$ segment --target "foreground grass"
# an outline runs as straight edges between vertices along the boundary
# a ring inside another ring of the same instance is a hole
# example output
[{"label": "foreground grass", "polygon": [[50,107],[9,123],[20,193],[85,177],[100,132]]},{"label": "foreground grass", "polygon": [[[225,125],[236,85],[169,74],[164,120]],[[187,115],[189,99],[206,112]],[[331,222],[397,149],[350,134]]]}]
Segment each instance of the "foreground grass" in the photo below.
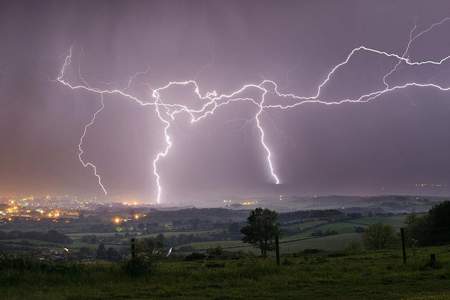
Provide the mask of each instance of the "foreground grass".
[{"label": "foreground grass", "polygon": [[[118,265],[107,264],[54,266],[50,269],[34,269],[23,271],[5,269],[0,272],[0,283],[1,299],[161,299],[275,299],[409,299],[413,300],[450,299],[450,253],[447,247],[421,249],[411,258],[406,266],[402,265],[399,251],[368,252],[355,255],[341,256],[320,254],[310,256],[300,255],[283,257],[284,264],[278,268],[271,259],[248,258],[236,260],[213,260],[192,262],[168,260],[159,262],[152,274],[143,277],[133,278],[124,273]],[[438,268],[431,268],[426,265],[430,253],[436,253],[439,261]]]}]

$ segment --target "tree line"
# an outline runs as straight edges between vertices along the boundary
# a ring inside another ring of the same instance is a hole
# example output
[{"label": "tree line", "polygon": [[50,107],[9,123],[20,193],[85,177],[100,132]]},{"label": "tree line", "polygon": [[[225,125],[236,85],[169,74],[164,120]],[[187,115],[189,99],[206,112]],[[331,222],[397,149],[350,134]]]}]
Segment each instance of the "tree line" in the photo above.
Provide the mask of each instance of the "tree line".
[{"label": "tree line", "polygon": [[0,240],[8,240],[25,239],[42,241],[61,244],[70,244],[73,242],[71,238],[66,235],[59,232],[55,230],[50,230],[46,232],[30,231],[23,232],[21,231],[10,231],[8,232],[4,231],[0,231]]}]

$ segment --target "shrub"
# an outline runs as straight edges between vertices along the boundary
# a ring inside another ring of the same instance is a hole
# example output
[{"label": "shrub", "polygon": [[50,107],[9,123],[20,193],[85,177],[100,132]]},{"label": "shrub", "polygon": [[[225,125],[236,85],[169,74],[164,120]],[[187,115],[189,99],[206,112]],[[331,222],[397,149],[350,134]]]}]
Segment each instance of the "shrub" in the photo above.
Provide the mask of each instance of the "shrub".
[{"label": "shrub", "polygon": [[447,217],[450,215],[450,201],[445,201],[435,206],[429,211],[427,215],[421,217],[414,214],[409,216],[406,221],[407,226],[408,240],[411,242],[416,239],[418,245],[424,246],[433,245],[441,245],[450,242],[450,218]]},{"label": "shrub", "polygon": [[374,250],[384,249],[394,240],[395,236],[393,227],[385,224],[378,223],[369,226],[366,230],[363,235],[364,245],[369,249],[376,249]]}]

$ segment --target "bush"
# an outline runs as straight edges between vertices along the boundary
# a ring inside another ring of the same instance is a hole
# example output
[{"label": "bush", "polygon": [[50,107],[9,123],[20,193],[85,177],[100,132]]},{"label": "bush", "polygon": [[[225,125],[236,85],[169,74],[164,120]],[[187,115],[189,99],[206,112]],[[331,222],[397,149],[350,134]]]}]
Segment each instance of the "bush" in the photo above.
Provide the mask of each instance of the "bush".
[{"label": "bush", "polygon": [[364,243],[367,248],[376,250],[383,249],[387,248],[390,243],[394,241],[395,237],[393,227],[385,224],[378,223],[369,226],[364,233],[363,236]]}]

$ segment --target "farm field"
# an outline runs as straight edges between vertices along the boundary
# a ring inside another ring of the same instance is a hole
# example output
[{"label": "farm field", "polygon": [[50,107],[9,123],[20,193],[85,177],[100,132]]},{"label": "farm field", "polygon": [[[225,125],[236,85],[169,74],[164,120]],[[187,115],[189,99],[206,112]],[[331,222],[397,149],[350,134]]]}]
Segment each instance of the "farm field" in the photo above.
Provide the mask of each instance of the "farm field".
[{"label": "farm field", "polygon": [[[337,251],[344,250],[352,241],[361,242],[361,234],[355,232],[355,228],[360,227],[365,229],[368,225],[380,222],[386,224],[391,224],[397,230],[404,225],[405,215],[362,217],[349,220],[332,222],[323,220],[312,220],[296,224],[287,225],[286,228],[292,231],[291,233],[282,235],[280,241],[280,248],[283,253],[292,253],[306,249],[317,249],[329,251]],[[220,230],[198,230],[194,231],[164,231],[148,234],[137,234],[136,239],[155,237],[159,234],[163,234],[166,239],[185,235],[195,236],[198,241],[179,245],[174,248],[174,253],[178,252],[185,254],[194,251],[198,251],[203,252],[210,248],[220,247],[229,251],[238,251],[258,253],[258,250],[249,245],[242,242],[239,238],[219,240],[211,239],[213,235],[220,233]],[[130,236],[122,232],[112,232],[106,233],[87,232],[83,233],[70,233],[66,234],[74,241],[69,245],[64,245],[71,251],[78,251],[82,248],[88,248],[94,251],[98,248],[99,239],[108,247],[112,247],[119,249],[127,250],[129,247]],[[16,240],[6,240],[0,241],[0,244],[30,249],[40,249],[47,248],[59,251],[63,249],[62,245],[30,239],[18,239]],[[94,243],[89,243],[82,239],[90,236],[96,236],[98,242]]]},{"label": "farm field", "polygon": [[[353,241],[361,242],[361,234],[355,233],[343,233],[345,234],[340,234],[321,237],[295,237],[297,238],[289,237],[290,238],[280,240],[280,251],[283,253],[291,253],[308,249],[318,249],[328,251],[335,251],[344,250]],[[219,241],[207,242],[191,243],[190,246],[195,250],[200,251],[204,251],[211,248],[220,247],[226,250],[233,251],[249,251],[257,254],[259,250],[251,246],[240,241],[236,240],[237,241]]]},{"label": "farm field", "polygon": [[[397,230],[403,226],[406,216],[402,215],[390,216],[364,217],[345,222],[337,222],[331,223],[320,221],[307,222],[297,225],[301,228],[306,228],[302,233],[282,237],[280,240],[280,248],[283,253],[291,253],[307,249],[317,249],[329,251],[335,251],[344,250],[352,242],[361,242],[361,234],[355,232],[355,227],[366,227],[372,224],[379,223],[392,225]],[[221,247],[224,249],[232,251],[245,251],[258,252],[256,249],[238,240],[232,241],[217,241],[192,243],[184,246],[189,246],[198,251],[216,247]],[[326,232],[327,230],[336,232],[336,234],[325,236],[312,236],[313,233],[319,230]],[[291,229],[294,225],[290,225]]]}]

